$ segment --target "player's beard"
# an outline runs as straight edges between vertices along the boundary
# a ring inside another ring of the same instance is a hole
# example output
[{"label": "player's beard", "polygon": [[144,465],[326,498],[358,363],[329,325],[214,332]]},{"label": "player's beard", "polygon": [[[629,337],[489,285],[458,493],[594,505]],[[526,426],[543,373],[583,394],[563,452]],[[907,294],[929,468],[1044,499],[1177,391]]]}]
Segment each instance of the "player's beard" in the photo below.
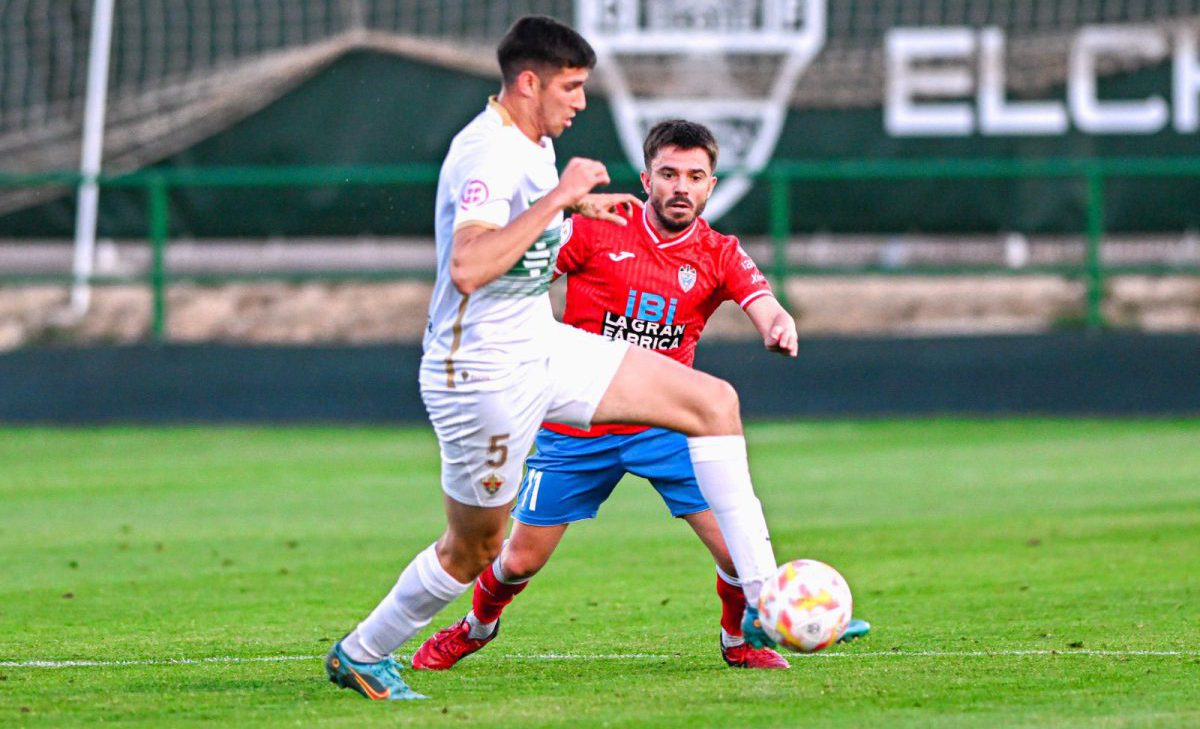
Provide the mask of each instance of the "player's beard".
[{"label": "player's beard", "polygon": [[673,234],[681,232],[690,226],[696,218],[700,216],[705,208],[706,200],[702,200],[695,203],[690,216],[681,221],[667,216],[668,207],[672,203],[677,201],[692,202],[685,198],[673,197],[666,200],[652,200],[651,204],[662,228]]}]

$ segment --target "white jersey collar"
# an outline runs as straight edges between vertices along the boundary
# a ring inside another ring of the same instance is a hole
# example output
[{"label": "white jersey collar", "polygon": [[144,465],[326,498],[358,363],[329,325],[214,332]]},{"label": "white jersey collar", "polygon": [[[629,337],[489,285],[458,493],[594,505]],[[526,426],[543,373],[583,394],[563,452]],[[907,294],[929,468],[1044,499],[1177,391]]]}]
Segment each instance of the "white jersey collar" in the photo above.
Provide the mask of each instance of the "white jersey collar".
[{"label": "white jersey collar", "polygon": [[493,95],[488,97],[488,101],[485,111],[494,114],[501,121],[501,126],[507,128],[532,146],[543,151],[553,149],[552,139],[543,136],[539,142],[535,142],[527,137],[517,126],[507,108],[500,103],[497,96]]}]

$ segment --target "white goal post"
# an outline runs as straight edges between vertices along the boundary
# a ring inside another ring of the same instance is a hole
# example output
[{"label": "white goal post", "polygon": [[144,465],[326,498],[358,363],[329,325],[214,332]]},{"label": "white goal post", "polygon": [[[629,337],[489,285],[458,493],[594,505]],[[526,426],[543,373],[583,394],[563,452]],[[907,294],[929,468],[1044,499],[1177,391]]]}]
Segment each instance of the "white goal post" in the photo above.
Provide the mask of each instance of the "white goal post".
[{"label": "white goal post", "polygon": [[108,78],[114,5],[114,0],[95,0],[93,11],[81,149],[80,173],[82,178],[78,190],[77,212],[74,237],[73,282],[70,307],[72,315],[78,318],[86,314],[90,304],[91,292],[90,280],[94,267],[94,256],[99,196],[97,178],[101,171]]}]

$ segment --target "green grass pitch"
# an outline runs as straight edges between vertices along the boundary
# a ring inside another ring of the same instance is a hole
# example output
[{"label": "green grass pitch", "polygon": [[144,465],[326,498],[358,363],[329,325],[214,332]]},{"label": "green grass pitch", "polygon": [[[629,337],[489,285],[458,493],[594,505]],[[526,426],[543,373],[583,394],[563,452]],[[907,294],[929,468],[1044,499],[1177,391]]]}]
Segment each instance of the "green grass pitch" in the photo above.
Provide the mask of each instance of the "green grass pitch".
[{"label": "green grass pitch", "polygon": [[[683,523],[671,520],[646,484],[628,478],[595,521],[573,526],[554,560],[508,611],[500,639],[450,672],[409,674],[413,685],[434,699],[416,704],[375,704],[327,684],[317,656],[373,606],[411,556],[435,538],[442,525],[436,445],[428,429],[349,428],[3,429],[0,438],[0,726],[130,725],[513,727],[1089,726],[1200,726],[1200,420],[1126,421],[1013,419],[989,421],[900,421],[755,424],[748,432],[753,468],[780,559],[813,556],[839,566],[855,590],[857,614],[876,626],[869,638],[813,657],[796,657],[788,672],[747,672],[725,668],[717,651],[719,609],[707,554]],[[423,636],[465,612],[465,597],[437,618]]]}]

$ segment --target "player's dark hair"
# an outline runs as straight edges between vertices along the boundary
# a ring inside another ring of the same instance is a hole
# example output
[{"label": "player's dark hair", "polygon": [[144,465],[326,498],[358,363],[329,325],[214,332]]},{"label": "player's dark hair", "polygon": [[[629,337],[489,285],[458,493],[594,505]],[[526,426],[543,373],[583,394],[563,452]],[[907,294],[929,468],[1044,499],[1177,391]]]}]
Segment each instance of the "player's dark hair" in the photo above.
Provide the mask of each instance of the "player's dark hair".
[{"label": "player's dark hair", "polygon": [[596,63],[596,55],[590,44],[578,33],[567,25],[547,16],[533,15],[520,18],[513,24],[499,44],[497,54],[504,84],[509,85],[515,82],[518,75],[525,70],[533,70],[539,74],[549,71],[557,71],[564,68],[593,68]]},{"label": "player's dark hair", "polygon": [[663,147],[674,146],[683,149],[703,148],[707,152],[712,170],[716,169],[719,149],[717,141],[711,130],[702,124],[679,119],[661,121],[653,127],[646,136],[643,147],[645,167],[649,170],[651,162]]}]

